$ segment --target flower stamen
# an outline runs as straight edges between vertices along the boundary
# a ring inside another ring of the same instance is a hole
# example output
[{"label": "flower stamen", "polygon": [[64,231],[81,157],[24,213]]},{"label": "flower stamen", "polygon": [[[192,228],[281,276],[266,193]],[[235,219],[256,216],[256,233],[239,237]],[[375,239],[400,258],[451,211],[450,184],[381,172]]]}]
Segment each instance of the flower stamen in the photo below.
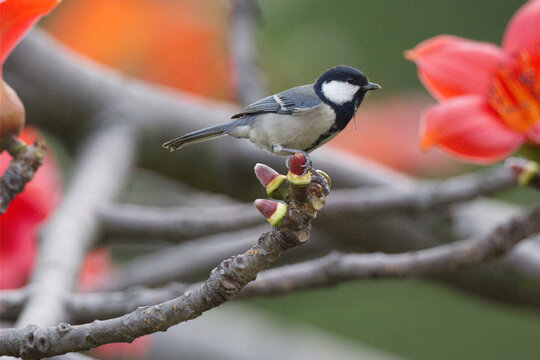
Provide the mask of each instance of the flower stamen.
[{"label": "flower stamen", "polygon": [[522,133],[527,133],[536,123],[540,122],[540,69],[535,62],[540,61],[540,50],[532,61],[529,52],[523,52],[509,63],[503,65],[496,71],[488,99],[490,105],[500,116],[507,125],[516,130]]}]

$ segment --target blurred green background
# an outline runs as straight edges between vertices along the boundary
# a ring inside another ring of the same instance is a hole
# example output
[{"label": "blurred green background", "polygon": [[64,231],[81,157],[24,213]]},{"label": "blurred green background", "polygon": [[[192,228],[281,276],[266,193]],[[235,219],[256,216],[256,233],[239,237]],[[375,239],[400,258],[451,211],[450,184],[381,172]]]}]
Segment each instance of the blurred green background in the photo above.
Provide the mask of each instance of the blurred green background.
[{"label": "blurred green background", "polygon": [[372,99],[412,89],[422,89],[417,77],[414,64],[403,57],[403,52],[430,37],[444,33],[500,44],[506,25],[513,14],[525,1],[519,0],[490,1],[486,0],[467,1],[431,0],[399,1],[393,0],[344,0],[334,1],[312,0],[259,0],[262,10],[262,24],[259,35],[261,42],[261,61],[271,89],[276,91],[315,79],[324,70],[337,64],[346,64],[357,67],[366,73],[370,79],[381,84],[384,89]]}]

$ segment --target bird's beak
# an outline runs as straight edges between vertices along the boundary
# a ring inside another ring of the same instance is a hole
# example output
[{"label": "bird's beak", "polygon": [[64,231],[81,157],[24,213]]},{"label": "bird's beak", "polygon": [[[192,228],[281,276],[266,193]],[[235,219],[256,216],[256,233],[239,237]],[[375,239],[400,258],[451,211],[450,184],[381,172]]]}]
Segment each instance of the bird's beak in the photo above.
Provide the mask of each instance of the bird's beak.
[{"label": "bird's beak", "polygon": [[367,82],[369,83],[362,88],[366,91],[372,90],[376,90],[381,88],[381,86],[375,83],[369,82]]}]

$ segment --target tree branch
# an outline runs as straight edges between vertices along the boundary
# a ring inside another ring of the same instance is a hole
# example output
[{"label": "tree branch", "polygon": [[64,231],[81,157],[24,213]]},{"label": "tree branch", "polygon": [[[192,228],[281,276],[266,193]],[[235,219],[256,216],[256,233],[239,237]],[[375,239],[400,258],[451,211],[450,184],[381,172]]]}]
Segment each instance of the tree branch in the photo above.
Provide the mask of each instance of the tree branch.
[{"label": "tree branch", "polygon": [[[257,276],[257,280],[247,285],[237,297],[241,298],[283,294],[296,291],[334,285],[346,281],[373,278],[403,278],[427,276],[447,272],[481,263],[507,254],[516,244],[532,235],[540,232],[540,207],[515,217],[501,225],[486,235],[428,249],[397,254],[374,253],[370,254],[344,254],[336,252],[321,258],[264,271]],[[75,321],[88,321],[119,316],[133,310],[139,306],[154,304],[177,296],[189,288],[203,286],[172,283],[165,287],[156,289],[133,287],[124,291],[95,293],[91,294],[77,294],[65,299],[67,308]],[[2,314],[8,313],[10,319],[16,313],[25,297],[24,291],[9,291],[1,294]]]},{"label": "tree branch", "polygon": [[[173,325],[198,317],[204,312],[231,299],[248,283],[254,280],[259,272],[277,259],[285,250],[304,243],[308,240],[311,227],[311,221],[324,203],[328,193],[326,181],[321,175],[312,172],[310,185],[289,183],[291,197],[287,197],[287,206],[267,200],[259,200],[254,204],[264,216],[272,219],[274,225],[278,227],[262,235],[256,245],[246,252],[223,261],[211,273],[209,278],[197,287],[177,298],[154,306],[139,309],[121,317],[77,326],[62,324],[56,327],[40,327],[36,325],[29,325],[23,329],[0,329],[1,355],[21,356],[24,360],[62,354],[74,351],[84,351],[110,342],[130,342],[138,337],[158,331],[163,331]],[[301,193],[305,193],[306,197],[297,197]]]},{"label": "tree branch", "polygon": [[33,178],[35,173],[43,163],[47,149],[45,144],[42,140],[38,140],[32,145],[27,147],[25,143],[15,137],[9,141],[6,147],[13,158],[8,167],[0,179],[0,213],[2,214],[6,212],[9,205],[16,195],[23,191],[27,183]]},{"label": "tree branch", "polygon": [[283,251],[294,245],[289,234],[276,230],[262,235],[254,248],[242,254],[223,261],[211,274],[208,280],[195,289],[177,298],[152,307],[142,308],[118,318],[81,325],[73,327],[66,324],[47,328],[31,325],[23,329],[1,329],[0,335],[2,355],[18,356],[27,359],[56,355],[74,351],[84,351],[110,342],[130,342],[138,337],[158,331],[163,331],[173,325],[198,317],[204,312],[234,297],[240,289],[255,278],[257,273],[279,257]]},{"label": "tree branch", "polygon": [[437,274],[480,263],[493,258],[499,257],[509,252],[515,244],[540,231],[540,207],[516,217],[494,229],[491,233],[485,236],[442,245],[428,249],[397,254],[385,254],[381,253],[367,254],[348,254],[334,253],[319,259],[273,269],[261,273],[256,282],[248,285],[239,296],[273,295],[317,287],[333,285],[343,281],[354,279],[379,278],[385,277],[400,278],[413,277]]}]

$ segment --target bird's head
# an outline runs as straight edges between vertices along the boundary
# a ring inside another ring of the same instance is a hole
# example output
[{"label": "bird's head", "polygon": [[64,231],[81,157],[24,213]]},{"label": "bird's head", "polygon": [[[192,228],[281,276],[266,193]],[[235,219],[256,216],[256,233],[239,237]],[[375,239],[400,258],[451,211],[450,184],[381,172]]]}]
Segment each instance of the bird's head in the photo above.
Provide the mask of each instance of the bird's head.
[{"label": "bird's head", "polygon": [[316,92],[321,99],[328,104],[334,107],[338,106],[342,106],[346,104],[353,104],[355,111],[361,102],[366,92],[372,90],[380,89],[380,85],[368,81],[367,77],[360,71],[352,67],[342,65],[331,68],[326,71],[319,77],[314,86]]}]

